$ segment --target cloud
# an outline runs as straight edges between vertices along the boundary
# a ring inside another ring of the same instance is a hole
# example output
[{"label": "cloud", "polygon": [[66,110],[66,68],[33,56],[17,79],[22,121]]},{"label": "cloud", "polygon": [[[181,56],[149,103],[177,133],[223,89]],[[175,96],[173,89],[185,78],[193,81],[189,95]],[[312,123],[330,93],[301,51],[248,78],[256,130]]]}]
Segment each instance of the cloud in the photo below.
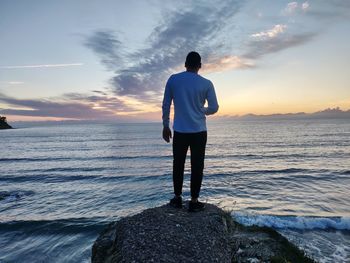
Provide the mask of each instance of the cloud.
[{"label": "cloud", "polygon": [[105,118],[112,117],[113,115],[110,111],[106,111],[94,110],[88,105],[80,103],[61,103],[48,101],[30,100],[22,100],[16,99],[6,100],[0,99],[4,102],[17,106],[23,106],[30,107],[30,109],[13,109],[1,108],[0,110],[2,114],[29,116],[52,117],[70,118],[77,119],[93,119],[102,117]]},{"label": "cloud", "polygon": [[299,33],[301,34],[288,35],[278,38],[270,38],[263,41],[253,41],[248,44],[249,49],[245,56],[246,58],[255,59],[267,54],[278,52],[282,50],[286,49],[307,43],[314,38],[318,34],[314,33]]},{"label": "cloud", "polygon": [[81,66],[85,64],[81,63],[66,63],[64,64],[49,64],[31,65],[26,65],[8,66],[0,66],[0,69],[21,69],[38,68],[51,68],[66,67],[77,66]]},{"label": "cloud", "polygon": [[6,82],[10,85],[17,85],[24,84],[24,82],[18,81],[8,81],[10,82]]},{"label": "cloud", "polygon": [[[222,51],[226,48],[218,48],[223,44],[214,41],[228,21],[238,12],[240,6],[239,1],[217,1],[213,4],[211,1],[210,4],[198,3],[179,12],[167,13],[162,21],[153,31],[150,35],[145,48],[123,55],[124,61],[123,68],[118,64],[111,67],[110,63],[106,63],[112,58],[121,56],[121,44],[116,36],[112,35],[109,31],[107,35],[104,31],[93,33],[95,34],[88,39],[91,44],[91,39],[98,40],[96,45],[87,45],[94,51],[102,56],[102,62],[110,68],[114,70],[115,75],[111,78],[110,82],[114,89],[115,95],[132,97],[140,101],[147,103],[160,101],[162,91],[164,87],[167,77],[176,70],[183,68],[185,57],[189,51],[196,50],[201,53],[204,63],[213,52],[219,55],[217,62],[229,55]],[[236,67],[240,66],[247,67],[243,64],[236,63]],[[226,49],[231,43],[227,43]]]},{"label": "cloud", "polygon": [[[292,27],[287,31],[288,26],[285,24],[277,24],[272,28],[268,30],[255,33],[251,35],[251,41],[247,45],[247,52],[242,56],[248,59],[257,59],[265,55],[278,52],[286,49],[304,44],[312,40],[319,32],[302,32],[302,30],[294,28],[294,31]],[[289,4],[289,8],[294,8],[296,1]]]},{"label": "cloud", "polygon": [[301,7],[303,11],[304,11],[308,10],[310,5],[309,4],[308,2],[304,2]]},{"label": "cloud", "polygon": [[282,12],[283,15],[288,15],[286,16],[293,15],[300,12],[301,11],[305,12],[309,10],[310,5],[307,1],[301,4],[300,4],[297,2],[289,2]]},{"label": "cloud", "polygon": [[[309,16],[317,19],[317,23],[324,22],[328,23],[324,26],[329,26],[330,21],[331,22],[338,21],[343,19],[347,20],[350,19],[350,1],[338,0],[330,0],[322,2],[322,4],[314,4],[311,9],[310,5],[308,5],[306,10]],[[307,3],[309,2],[304,2]]]},{"label": "cloud", "polygon": [[205,72],[220,72],[235,69],[241,69],[254,67],[254,63],[252,61],[236,56],[228,56],[230,55],[222,57],[216,59],[210,60],[205,64],[203,66],[202,71]]},{"label": "cloud", "polygon": [[[227,70],[252,68],[256,64],[254,60],[264,55],[280,51],[284,49],[303,44],[312,39],[314,33],[294,33],[284,34],[287,28],[286,24],[276,24],[271,29],[248,35],[249,39],[245,43],[245,51],[241,54],[233,53],[233,46],[235,42],[235,37],[231,30],[235,22],[235,16],[243,5],[242,1],[233,0],[229,1],[217,1],[205,3],[196,3],[183,7],[180,12],[174,11],[164,12],[164,18],[151,32],[142,49],[126,51],[126,45],[122,43],[120,35],[108,30],[95,31],[86,41],[85,46],[91,49],[100,57],[101,61],[113,74],[109,82],[115,95],[119,97],[130,98],[144,105],[159,105],[167,78],[174,72],[184,70],[184,59],[189,51],[196,50],[202,55],[203,65],[203,72],[207,73]],[[290,2],[285,9],[292,13],[295,9],[308,8],[308,4],[300,5],[296,2]]]},{"label": "cloud", "polygon": [[4,83],[2,84],[15,85],[20,85],[25,83],[21,81],[0,81],[0,84]]},{"label": "cloud", "polygon": [[[174,4],[166,4],[167,11],[162,10],[162,18],[150,33],[148,38],[143,42],[132,46],[142,47],[136,50],[129,49],[128,43],[123,41],[123,33],[106,28],[96,31],[85,37],[83,45],[92,51],[97,56],[99,61],[111,72],[110,87],[103,90],[96,89],[88,94],[72,93],[53,98],[31,100],[8,98],[0,98],[4,105],[13,105],[1,111],[33,116],[53,116],[69,118],[115,118],[121,115],[140,115],[142,111],[146,113],[159,109],[165,83],[170,74],[184,69],[184,60],[187,53],[192,50],[197,50],[203,57],[203,67],[201,72],[208,73],[228,70],[253,68],[258,65],[260,57],[304,44],[313,39],[316,34],[311,31],[322,31],[324,24],[318,23],[329,12],[334,18],[343,13],[350,14],[349,9],[350,4],[346,1],[340,0],[329,0],[320,4],[304,0],[281,5],[266,6],[263,2],[257,5],[246,1],[232,0],[226,1],[214,0],[212,1],[184,1]],[[8,66],[0,66],[0,69],[41,68],[67,67],[84,65],[80,63],[67,63],[65,64],[55,64]],[[260,14],[257,19],[248,15],[256,13]],[[20,83],[13,80],[12,86]],[[313,23],[312,17],[317,23]]]},{"label": "cloud", "polygon": [[[168,77],[176,71],[184,70],[184,59],[189,51],[196,50],[202,55],[203,63],[203,71],[207,73],[227,70],[253,68],[260,57],[269,54],[306,43],[314,37],[315,33],[303,33],[299,30],[293,31],[293,26],[289,24],[287,33],[287,21],[283,24],[285,17],[271,28],[264,31],[247,31],[251,26],[236,20],[241,17],[237,15],[244,2],[239,0],[221,1],[217,0],[208,2],[193,2],[184,6],[180,12],[174,11],[165,11],[163,18],[153,30],[144,43],[143,47],[137,50],[129,50],[127,44],[123,42],[120,33],[106,29],[93,32],[90,36],[86,37],[83,44],[97,55],[101,62],[112,74],[109,81],[111,88],[104,90],[93,90],[90,94],[70,93],[54,98],[32,100],[28,99],[17,99],[0,95],[0,101],[13,107],[0,109],[3,114],[84,119],[105,118],[118,118],[123,115],[134,116],[145,116],[151,112],[156,113],[159,109],[160,103],[165,83]],[[79,66],[83,63],[72,63],[70,64],[58,64],[15,66],[4,66],[0,68],[39,68]],[[291,12],[310,8],[306,1],[304,4],[292,4],[288,7]],[[244,49],[239,42],[238,38],[242,38],[244,43]],[[241,32],[258,32],[252,34]]]},{"label": "cloud", "polygon": [[252,34],[251,37],[258,39],[274,38],[275,37],[280,34],[284,32],[287,27],[286,25],[277,24],[271,29],[266,31],[262,31],[258,33]]},{"label": "cloud", "polygon": [[89,96],[77,93],[73,93],[69,94],[66,94],[59,98],[50,99],[18,99],[1,94],[0,95],[0,101],[10,106],[12,108],[0,108],[1,114],[28,116],[53,117],[77,119],[114,119],[125,113],[132,113],[137,112],[137,109],[129,106],[124,102],[116,97],[98,96]]},{"label": "cloud", "polygon": [[118,97],[114,95],[109,95],[105,92],[101,91],[94,91],[94,93],[99,95],[91,95],[79,93],[67,93],[61,96],[60,99],[65,101],[72,102],[72,101],[77,102],[83,102],[89,104],[92,108],[96,109],[100,109],[108,111],[109,110],[116,114],[132,113],[140,110],[136,107],[131,105],[124,99]]},{"label": "cloud", "polygon": [[298,3],[296,2],[289,2],[285,8],[284,11],[287,14],[291,14],[295,12],[296,11],[298,7]]},{"label": "cloud", "polygon": [[102,95],[103,95],[107,96],[108,94],[104,91],[98,90],[94,90],[91,92],[96,93]]},{"label": "cloud", "polygon": [[122,42],[115,36],[111,30],[106,30],[102,31],[98,31],[93,34],[87,38],[84,44],[87,47],[92,49],[95,53],[99,55],[102,63],[110,69],[113,70],[120,67],[122,64],[122,59],[120,54],[122,46]]}]

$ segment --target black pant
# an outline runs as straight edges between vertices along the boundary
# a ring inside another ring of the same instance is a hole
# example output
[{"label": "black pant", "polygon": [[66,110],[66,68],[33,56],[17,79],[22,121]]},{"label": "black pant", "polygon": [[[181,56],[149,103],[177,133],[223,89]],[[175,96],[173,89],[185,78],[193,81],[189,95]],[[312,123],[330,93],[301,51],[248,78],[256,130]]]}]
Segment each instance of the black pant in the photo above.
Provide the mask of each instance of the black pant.
[{"label": "black pant", "polygon": [[174,131],[173,146],[173,179],[174,191],[175,195],[181,195],[182,193],[184,171],[184,167],[188,148],[190,146],[191,156],[191,198],[198,198],[202,182],[204,165],[205,150],[207,139],[207,133],[206,131],[195,133],[182,133]]}]

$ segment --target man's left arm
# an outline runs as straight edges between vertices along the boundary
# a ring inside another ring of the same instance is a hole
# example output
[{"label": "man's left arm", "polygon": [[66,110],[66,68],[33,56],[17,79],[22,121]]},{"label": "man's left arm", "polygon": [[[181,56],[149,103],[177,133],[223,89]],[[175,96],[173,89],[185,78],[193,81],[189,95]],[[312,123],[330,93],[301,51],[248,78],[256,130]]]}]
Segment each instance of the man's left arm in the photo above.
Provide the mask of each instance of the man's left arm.
[{"label": "man's left arm", "polygon": [[217,100],[217,99],[215,91],[214,86],[210,81],[210,85],[207,92],[207,98],[206,98],[208,103],[208,107],[205,108],[205,115],[210,115],[214,114],[218,111],[219,107]]}]

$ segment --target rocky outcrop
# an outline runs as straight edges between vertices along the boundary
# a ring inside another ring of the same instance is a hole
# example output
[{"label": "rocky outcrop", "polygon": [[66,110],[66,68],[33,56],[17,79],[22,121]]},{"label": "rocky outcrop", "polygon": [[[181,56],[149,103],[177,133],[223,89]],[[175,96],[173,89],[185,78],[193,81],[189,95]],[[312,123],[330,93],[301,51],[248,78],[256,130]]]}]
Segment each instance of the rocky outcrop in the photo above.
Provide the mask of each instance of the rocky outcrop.
[{"label": "rocky outcrop", "polygon": [[92,249],[92,263],[110,262],[222,262],[314,262],[309,259],[298,249],[275,231],[268,228],[245,227],[233,221],[230,214],[211,204],[207,204],[206,210],[195,213],[190,213],[185,209],[176,209],[166,205],[159,207],[148,209],[139,214],[124,218],[111,224],[103,231],[95,242]]},{"label": "rocky outcrop", "polygon": [[12,129],[12,127],[7,123],[6,118],[7,117],[0,116],[0,129]]}]

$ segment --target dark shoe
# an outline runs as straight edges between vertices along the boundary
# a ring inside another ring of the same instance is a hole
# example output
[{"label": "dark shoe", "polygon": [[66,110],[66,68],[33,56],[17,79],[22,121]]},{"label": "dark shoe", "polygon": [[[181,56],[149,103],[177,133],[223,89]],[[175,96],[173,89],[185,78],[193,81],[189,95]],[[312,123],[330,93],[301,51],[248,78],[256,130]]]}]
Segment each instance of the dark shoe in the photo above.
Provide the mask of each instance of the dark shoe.
[{"label": "dark shoe", "polygon": [[182,208],[182,197],[176,197],[175,195],[175,197],[171,199],[169,204],[171,204],[169,205],[175,208]]},{"label": "dark shoe", "polygon": [[188,211],[191,212],[196,212],[203,211],[205,208],[205,204],[201,202],[197,201],[198,202],[194,202],[190,201],[189,204],[189,206]]}]

